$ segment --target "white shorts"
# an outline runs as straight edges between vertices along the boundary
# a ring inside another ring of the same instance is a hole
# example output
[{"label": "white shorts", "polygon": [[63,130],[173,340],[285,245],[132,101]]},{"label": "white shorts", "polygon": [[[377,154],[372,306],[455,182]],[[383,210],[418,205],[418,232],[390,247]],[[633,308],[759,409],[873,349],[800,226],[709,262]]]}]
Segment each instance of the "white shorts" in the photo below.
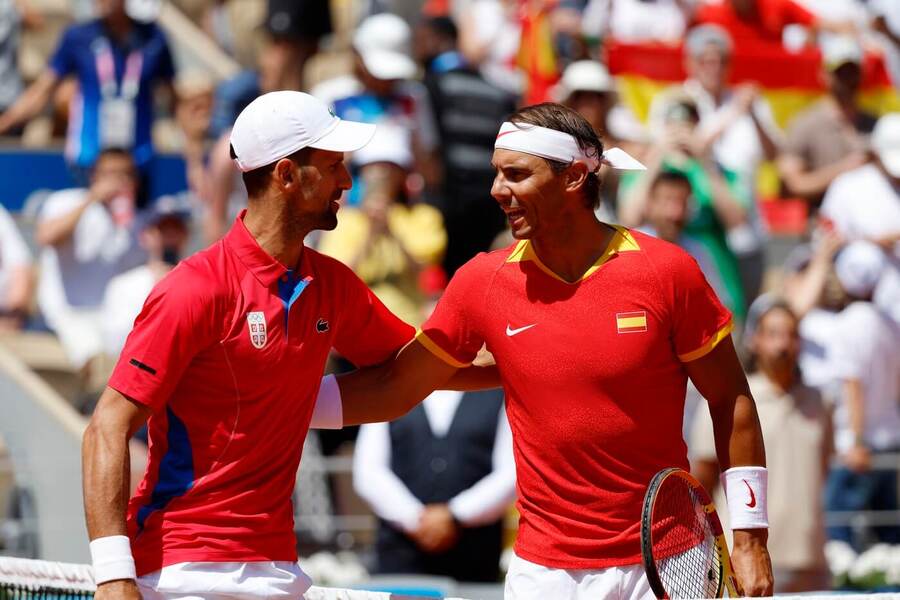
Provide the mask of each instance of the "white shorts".
[{"label": "white shorts", "polygon": [[282,561],[263,562],[188,562],[167,566],[159,571],[139,577],[137,581],[143,600],[257,600],[273,598],[299,599],[313,583],[296,562]]},{"label": "white shorts", "polygon": [[596,570],[568,570],[551,568],[532,563],[514,554],[506,577],[504,596],[505,600],[545,600],[551,598],[557,600],[657,600],[651,590],[642,565],[633,565],[622,567],[612,567]]}]

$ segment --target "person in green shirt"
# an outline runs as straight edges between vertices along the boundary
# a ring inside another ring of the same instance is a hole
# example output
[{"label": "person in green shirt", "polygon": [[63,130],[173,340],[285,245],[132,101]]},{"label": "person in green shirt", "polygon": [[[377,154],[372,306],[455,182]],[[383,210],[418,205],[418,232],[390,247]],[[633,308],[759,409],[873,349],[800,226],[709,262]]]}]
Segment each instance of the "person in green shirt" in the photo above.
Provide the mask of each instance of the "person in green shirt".
[{"label": "person in green shirt", "polygon": [[729,230],[746,223],[751,199],[749,189],[738,174],[715,163],[709,151],[701,151],[694,132],[699,118],[695,104],[687,98],[675,98],[666,111],[665,128],[658,143],[652,145],[644,161],[647,171],[624,173],[620,179],[618,213],[621,224],[633,228],[641,226],[646,220],[646,208],[652,183],[660,172],[680,173],[690,182],[692,194],[691,214],[685,226],[684,236],[702,245],[711,259],[727,295],[721,299],[740,322],[745,319],[747,302],[741,281],[737,258],[727,244],[726,235]]}]

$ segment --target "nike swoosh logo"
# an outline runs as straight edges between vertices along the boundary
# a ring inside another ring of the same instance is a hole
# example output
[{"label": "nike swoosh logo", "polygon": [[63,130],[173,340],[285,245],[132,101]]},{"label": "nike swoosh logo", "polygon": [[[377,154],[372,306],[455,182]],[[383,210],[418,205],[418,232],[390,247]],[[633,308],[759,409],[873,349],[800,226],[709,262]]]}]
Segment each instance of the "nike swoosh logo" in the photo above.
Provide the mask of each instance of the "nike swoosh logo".
[{"label": "nike swoosh logo", "polygon": [[536,323],[515,329],[510,328],[510,326],[508,323],[506,330],[506,335],[510,337],[514,336],[535,326],[536,326]]},{"label": "nike swoosh logo", "polygon": [[741,480],[744,482],[748,489],[750,494],[750,502],[746,503],[746,506],[753,509],[756,505],[756,500],[754,492],[748,481],[745,479]]}]

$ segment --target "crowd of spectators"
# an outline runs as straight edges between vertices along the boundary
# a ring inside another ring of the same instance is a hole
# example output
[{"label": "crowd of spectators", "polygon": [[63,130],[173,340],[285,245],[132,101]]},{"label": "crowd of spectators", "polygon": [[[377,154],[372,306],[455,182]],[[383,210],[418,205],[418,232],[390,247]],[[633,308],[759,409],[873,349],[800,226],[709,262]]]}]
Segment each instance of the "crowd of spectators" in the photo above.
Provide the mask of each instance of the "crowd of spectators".
[{"label": "crowd of spectators", "polygon": [[[306,240],[309,245],[348,264],[396,314],[414,325],[421,323],[453,273],[476,253],[509,245],[505,219],[491,197],[491,148],[501,121],[526,97],[529,69],[519,61],[525,14],[539,15],[548,31],[557,81],[545,98],[573,107],[595,127],[606,147],[620,146],[645,163],[647,171],[620,174],[604,166],[599,216],[678,244],[694,257],[733,315],[765,435],[771,482],[772,556],[783,591],[827,587],[823,543],[826,533],[823,512],[897,510],[900,439],[900,112],[900,44],[900,3],[894,0],[460,0],[339,2],[259,0],[170,0],[242,71],[227,79],[180,68],[154,0],[95,0],[93,15],[66,27],[43,70],[28,77],[17,69],[22,31],[43,26],[39,0],[0,0],[0,134],[19,140],[34,118],[48,115],[65,121],[65,155],[78,187],[50,194],[22,235],[13,217],[0,205],[0,331],[50,328],[91,394],[110,357],[116,357],[147,293],[189,251],[219,240],[247,198],[229,153],[229,130],[238,112],[258,94],[279,89],[306,90],[328,102],[337,116],[380,125],[372,144],[347,158],[355,184],[343,200],[337,229]],[[473,401],[438,394],[397,425],[367,428],[355,484],[382,522],[380,567],[437,572],[428,554],[438,554],[467,574],[467,549],[500,542],[496,521],[508,499],[508,427],[502,414],[484,431],[454,429]],[[820,88],[780,122],[763,84],[734,77],[736,56],[761,48],[820,55]],[[645,111],[635,104],[605,61],[610,42],[680,49],[685,80],[661,88]],[[184,157],[188,189],[176,196],[151,197],[150,174],[161,120],[176,124],[165,141]],[[470,443],[468,436],[480,436],[485,452],[476,467],[451,469],[440,495],[413,475],[425,459],[415,449],[438,438],[449,446],[427,464],[468,460],[451,446]],[[705,484],[715,487],[717,468],[707,411],[689,409],[686,428],[693,465]],[[892,81],[893,108],[876,114],[860,100],[868,67],[882,64]],[[875,541],[900,544],[900,523],[867,528],[829,527],[828,537],[861,549]],[[803,207],[804,221],[787,237],[768,232],[766,207],[786,197]],[[777,179],[776,197],[760,188],[765,172]]]}]

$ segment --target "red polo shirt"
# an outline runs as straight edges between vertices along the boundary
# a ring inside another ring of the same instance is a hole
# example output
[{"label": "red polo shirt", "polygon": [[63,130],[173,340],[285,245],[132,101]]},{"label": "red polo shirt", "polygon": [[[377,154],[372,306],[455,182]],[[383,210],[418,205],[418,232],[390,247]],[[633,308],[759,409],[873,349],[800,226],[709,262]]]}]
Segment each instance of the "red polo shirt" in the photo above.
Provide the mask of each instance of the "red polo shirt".
[{"label": "red polo shirt", "polygon": [[517,469],[518,507],[521,517],[515,551],[522,558],[551,568],[594,569],[640,563],[640,519],[642,500],[653,474],[665,467],[688,468],[682,425],[687,376],[683,363],[698,359],[712,350],[731,331],[731,316],[708,285],[696,262],[679,247],[620,227],[607,250],[579,282],[566,283],[542,263],[528,240],[504,250],[477,256],[458,271],[417,339],[436,354],[457,367],[471,362],[484,343],[496,359],[505,390]]},{"label": "red polo shirt", "polygon": [[139,576],[179,562],[209,562],[296,560],[291,493],[327,355],[332,347],[360,367],[386,361],[413,337],[414,330],[391,314],[356,276],[341,263],[305,247],[297,273],[291,272],[262,250],[244,226],[242,213],[224,239],[184,261],[155,287],[139,315],[108,385],[154,411],[149,421],[149,464],[144,478],[128,506],[128,527]]}]

